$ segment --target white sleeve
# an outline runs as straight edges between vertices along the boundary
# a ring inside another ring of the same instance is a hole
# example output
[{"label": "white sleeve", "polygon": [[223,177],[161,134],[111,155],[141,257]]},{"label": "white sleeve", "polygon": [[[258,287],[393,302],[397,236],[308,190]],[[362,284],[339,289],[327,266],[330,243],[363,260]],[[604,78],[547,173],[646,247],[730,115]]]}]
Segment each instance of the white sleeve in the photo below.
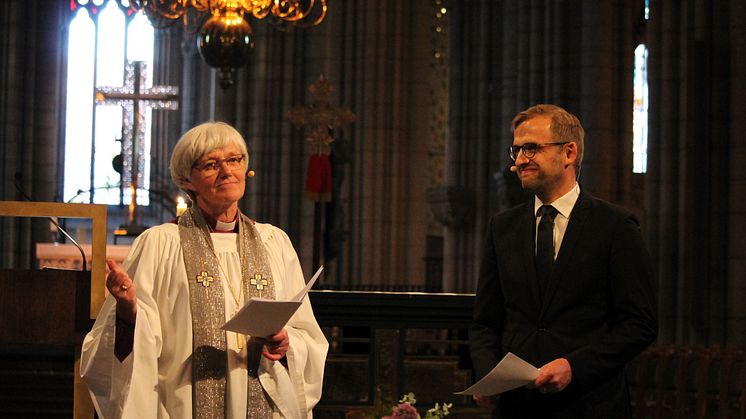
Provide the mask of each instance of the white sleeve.
[{"label": "white sleeve", "polygon": [[[312,418],[312,409],[318,402],[321,396],[324,368],[328,347],[328,343],[315,318],[307,296],[301,306],[288,323],[286,327],[290,342],[287,354],[288,370],[281,363],[262,358],[261,368],[266,374],[260,373],[260,380],[285,417]],[[257,224],[266,247],[273,275],[277,299],[290,299],[305,286],[305,279],[296,253],[287,235],[281,230],[275,227]]]},{"label": "white sleeve", "polygon": [[154,286],[165,279],[159,276],[163,274],[160,268],[164,260],[163,253],[173,249],[173,244],[166,235],[148,230],[135,240],[131,250],[124,263],[124,268],[137,286],[137,312],[132,353],[122,362],[117,359],[114,352],[116,313],[116,301],[110,295],[105,301],[92,329],[85,338],[83,342],[80,367],[81,375],[86,381],[98,414],[101,419],[155,417],[159,409],[158,390],[158,359],[160,355],[162,344],[161,324],[159,318],[159,310],[153,295]]}]

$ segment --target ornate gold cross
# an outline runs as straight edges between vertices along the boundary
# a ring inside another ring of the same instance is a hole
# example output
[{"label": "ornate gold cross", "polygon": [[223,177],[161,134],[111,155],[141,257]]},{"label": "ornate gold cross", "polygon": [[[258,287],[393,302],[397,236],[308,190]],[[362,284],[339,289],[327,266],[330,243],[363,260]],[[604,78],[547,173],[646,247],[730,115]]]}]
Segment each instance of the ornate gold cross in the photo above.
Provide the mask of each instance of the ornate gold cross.
[{"label": "ornate gold cross", "polygon": [[309,86],[309,91],[314,99],[310,105],[302,106],[297,106],[286,112],[285,118],[297,127],[309,126],[311,131],[306,140],[311,144],[311,154],[329,154],[330,144],[334,139],[329,135],[329,130],[343,127],[355,121],[356,115],[347,107],[333,107],[330,103],[331,96],[336,90],[328,80],[321,74],[318,80]]},{"label": "ornate gold cross", "polygon": [[250,284],[254,286],[257,290],[261,291],[262,290],[268,285],[268,281],[262,277],[262,275],[258,273],[255,273],[254,277],[250,279]]},{"label": "ornate gold cross", "polygon": [[209,287],[211,284],[215,279],[214,277],[209,275],[207,271],[201,271],[199,275],[196,276],[196,281],[201,284],[205,287]]}]

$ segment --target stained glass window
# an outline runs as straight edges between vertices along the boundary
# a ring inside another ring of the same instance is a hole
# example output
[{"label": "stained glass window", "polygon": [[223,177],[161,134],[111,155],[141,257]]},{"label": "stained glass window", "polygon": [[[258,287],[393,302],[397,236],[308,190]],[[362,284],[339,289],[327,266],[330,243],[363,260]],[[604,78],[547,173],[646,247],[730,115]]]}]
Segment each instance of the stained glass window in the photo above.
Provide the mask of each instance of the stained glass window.
[{"label": "stained glass window", "polygon": [[[122,6],[114,1],[93,0],[91,4],[79,0],[71,3],[74,15],[69,26],[65,145],[64,200],[68,202],[78,202],[108,204],[130,204],[131,194],[128,180],[122,185],[122,176],[115,168],[113,162],[123,151],[123,134],[127,131],[123,125],[123,107],[115,104],[96,104],[94,97],[98,89],[124,86],[126,62],[144,61],[146,87],[152,86],[152,77],[154,42],[154,29],[145,16],[139,13],[132,14],[126,3]],[[150,134],[151,111],[145,108],[145,141],[138,153],[144,163],[139,169],[137,203],[148,206]]]}]

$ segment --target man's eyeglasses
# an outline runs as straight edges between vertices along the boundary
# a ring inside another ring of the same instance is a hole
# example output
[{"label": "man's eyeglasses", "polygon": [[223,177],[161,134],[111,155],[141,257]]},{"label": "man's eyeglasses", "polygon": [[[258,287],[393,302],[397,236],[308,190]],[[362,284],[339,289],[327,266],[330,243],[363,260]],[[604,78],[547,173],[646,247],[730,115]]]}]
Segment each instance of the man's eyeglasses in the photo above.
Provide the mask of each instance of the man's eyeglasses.
[{"label": "man's eyeglasses", "polygon": [[208,160],[199,164],[195,164],[194,168],[200,170],[205,176],[209,176],[214,174],[218,172],[223,165],[229,170],[232,171],[237,170],[242,168],[242,162],[246,156],[242,155],[238,155],[236,156],[231,156],[225,159],[219,160]]},{"label": "man's eyeglasses", "polygon": [[526,143],[522,145],[514,145],[509,147],[509,155],[512,160],[515,161],[522,150],[525,157],[529,159],[533,158],[540,149],[545,147],[557,145],[564,145],[570,143],[566,141],[567,142],[551,142],[538,144],[536,143]]}]

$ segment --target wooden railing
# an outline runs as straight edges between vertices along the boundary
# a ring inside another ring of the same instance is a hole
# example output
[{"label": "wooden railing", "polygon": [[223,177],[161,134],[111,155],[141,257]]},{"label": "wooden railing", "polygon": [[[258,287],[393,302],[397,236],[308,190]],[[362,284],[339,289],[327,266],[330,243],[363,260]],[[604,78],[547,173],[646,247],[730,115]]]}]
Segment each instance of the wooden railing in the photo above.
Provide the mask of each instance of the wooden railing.
[{"label": "wooden railing", "polygon": [[698,419],[702,418],[725,419],[746,419],[746,363],[743,350],[714,347],[671,345],[658,345],[648,349],[638,356],[627,368],[630,390],[635,418],[642,419]]},{"label": "wooden railing", "polygon": [[471,322],[473,295],[381,292],[335,291],[312,291],[310,297],[316,317],[330,342],[330,351],[327,361],[323,396],[314,413],[316,418],[339,418],[390,415],[392,407],[404,393],[414,392],[417,399],[416,407],[423,413],[436,403],[453,403],[451,419],[489,417],[489,412],[475,406],[471,398],[452,394],[471,385],[473,378],[472,368],[468,352],[468,328]]}]

